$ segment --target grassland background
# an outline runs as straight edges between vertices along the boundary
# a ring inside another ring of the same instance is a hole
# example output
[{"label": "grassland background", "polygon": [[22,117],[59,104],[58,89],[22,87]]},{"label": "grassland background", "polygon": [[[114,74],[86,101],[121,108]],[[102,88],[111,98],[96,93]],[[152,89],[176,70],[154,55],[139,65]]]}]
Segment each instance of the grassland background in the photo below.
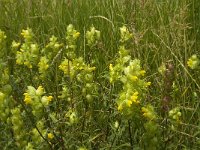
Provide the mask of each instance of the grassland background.
[{"label": "grassland background", "polygon": [[[171,103],[171,107],[180,106],[182,110],[184,124],[179,132],[177,130],[177,145],[188,148],[192,147],[198,149],[196,137],[200,137],[200,111],[199,107],[200,99],[200,83],[199,70],[189,70],[187,63],[188,58],[193,54],[200,56],[200,0],[54,0],[50,1],[40,0],[0,0],[0,29],[6,32],[9,46],[14,39],[19,41],[21,29],[32,28],[38,43],[45,44],[51,35],[56,35],[61,41],[65,36],[67,25],[72,23],[78,31],[84,34],[93,24],[101,33],[101,42],[99,45],[99,51],[95,51],[98,59],[98,76],[103,79],[104,75],[108,72],[108,66],[115,59],[115,55],[118,51],[119,29],[122,25],[126,25],[134,35],[132,43],[133,47],[131,51],[133,58],[139,58],[143,66],[147,72],[147,78],[152,82],[152,86],[150,90],[150,100],[157,107],[162,98],[162,92],[163,86],[158,71],[158,67],[163,63],[170,60],[175,66],[176,77],[175,84],[178,90]],[[76,51],[79,56],[86,55],[88,51],[83,52],[83,46]],[[81,46],[83,42],[83,36],[78,40]],[[104,89],[108,88],[105,81]],[[9,48],[6,53],[9,55]],[[193,96],[197,93],[197,97]],[[105,95],[105,99],[108,97]]]}]

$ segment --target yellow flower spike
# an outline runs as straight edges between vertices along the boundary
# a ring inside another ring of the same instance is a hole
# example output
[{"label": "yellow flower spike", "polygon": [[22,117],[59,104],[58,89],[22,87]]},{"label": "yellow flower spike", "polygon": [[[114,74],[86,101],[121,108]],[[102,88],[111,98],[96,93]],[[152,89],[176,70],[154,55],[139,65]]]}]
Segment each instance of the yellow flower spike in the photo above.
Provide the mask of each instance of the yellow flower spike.
[{"label": "yellow flower spike", "polygon": [[92,71],[96,70],[96,67],[92,67],[87,70]]},{"label": "yellow flower spike", "polygon": [[189,68],[193,69],[197,68],[197,67],[199,64],[199,60],[197,56],[198,55],[192,55],[190,59],[189,57],[189,61],[188,59],[187,64],[189,67]]},{"label": "yellow flower spike", "polygon": [[156,115],[154,113],[153,107],[151,106],[147,106],[147,108],[143,107],[142,108],[141,110],[143,114],[142,114],[145,118],[149,120],[153,120],[156,119]]},{"label": "yellow flower spike", "polygon": [[136,93],[135,91],[133,95],[135,96],[138,96],[139,93],[136,91]]},{"label": "yellow flower spike", "polygon": [[87,150],[87,148],[83,147],[81,147],[77,150]]},{"label": "yellow flower spike", "polygon": [[109,66],[109,70],[112,71],[113,69],[113,65],[111,63]]},{"label": "yellow flower spike", "polygon": [[23,29],[21,35],[24,36],[28,34],[28,30]]},{"label": "yellow flower spike", "polygon": [[119,104],[118,109],[117,107],[118,111],[122,111],[123,107],[122,104]]},{"label": "yellow flower spike", "polygon": [[151,82],[146,82],[145,88],[146,87],[147,87],[151,85]]},{"label": "yellow flower spike", "polygon": [[141,70],[140,73],[140,75],[144,76],[146,72],[145,70]]},{"label": "yellow flower spike", "polygon": [[32,68],[32,64],[31,66],[30,62],[26,62],[28,61],[24,62],[24,66],[25,64],[30,70]]},{"label": "yellow flower spike", "polygon": [[14,48],[18,48],[19,47],[21,43],[14,41],[12,42],[12,46],[10,47]]},{"label": "yellow flower spike", "polygon": [[143,116],[147,118],[148,118],[149,114],[148,116],[148,113],[143,113]]},{"label": "yellow flower spike", "polygon": [[193,62],[190,58],[187,62],[187,64],[191,69],[193,65]]},{"label": "yellow flower spike", "polygon": [[21,51],[17,51],[16,58],[16,64],[21,65],[24,63],[24,57]]},{"label": "yellow flower spike", "polygon": [[140,101],[136,100],[135,104],[136,102],[136,104],[140,104]]},{"label": "yellow flower spike", "polygon": [[55,48],[59,48],[60,46],[60,44],[56,43],[54,45]]},{"label": "yellow flower spike", "polygon": [[27,93],[22,94],[25,96],[24,101],[26,105],[31,104],[32,100],[31,101],[31,96]]},{"label": "yellow flower spike", "polygon": [[138,99],[138,94],[140,93],[136,92],[132,94],[134,95],[131,96],[132,103],[133,102],[137,104],[141,103],[140,102]]},{"label": "yellow flower spike", "polygon": [[143,113],[147,112],[147,109],[144,107],[142,107],[141,110]]},{"label": "yellow flower spike", "polygon": [[22,52],[18,51],[17,50],[17,54],[22,54]]},{"label": "yellow flower spike", "polygon": [[136,76],[131,76],[131,80],[133,81],[137,81],[138,79],[138,77]]},{"label": "yellow flower spike", "polygon": [[39,69],[38,67],[39,70],[39,73],[44,73],[49,67],[48,63],[49,61],[45,56],[40,58],[40,62],[38,64]]},{"label": "yellow flower spike", "polygon": [[54,138],[54,135],[52,133],[48,133],[47,137],[49,138],[47,139],[51,139],[50,140]]},{"label": "yellow flower spike", "polygon": [[39,86],[36,91],[36,95],[40,96],[44,94],[44,88],[41,86]]},{"label": "yellow flower spike", "polygon": [[77,33],[73,34],[73,38],[75,38],[75,39],[79,37],[80,36],[80,32],[75,32]]},{"label": "yellow flower spike", "polygon": [[131,101],[135,103],[138,103],[137,98],[139,97],[134,95],[132,96],[131,97]]},{"label": "yellow flower spike", "polygon": [[28,27],[25,31],[24,28],[21,33],[22,36],[26,39],[31,39],[32,35],[32,30],[29,28]]},{"label": "yellow flower spike", "polygon": [[48,96],[47,98],[48,102],[51,102],[53,98],[52,96]]},{"label": "yellow flower spike", "polygon": [[127,100],[126,103],[128,107],[130,107],[132,103],[132,101],[131,100]]},{"label": "yellow flower spike", "polygon": [[41,101],[44,106],[47,106],[49,103],[50,102],[52,101],[53,97],[51,96],[42,96]]},{"label": "yellow flower spike", "polygon": [[71,69],[71,62],[68,61],[68,59],[64,59],[66,60],[63,60],[59,66],[59,69],[63,71],[65,73],[63,74],[68,74],[69,73],[69,69]]},{"label": "yellow flower spike", "polygon": [[114,82],[113,81],[113,78],[111,76],[110,78],[110,83]]}]

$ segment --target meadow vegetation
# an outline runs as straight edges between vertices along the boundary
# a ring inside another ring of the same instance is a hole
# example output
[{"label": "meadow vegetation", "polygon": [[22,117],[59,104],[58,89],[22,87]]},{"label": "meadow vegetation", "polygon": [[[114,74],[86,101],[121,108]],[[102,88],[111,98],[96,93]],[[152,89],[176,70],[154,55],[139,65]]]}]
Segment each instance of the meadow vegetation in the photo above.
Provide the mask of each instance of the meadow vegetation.
[{"label": "meadow vegetation", "polygon": [[50,1],[40,0],[0,0],[0,136],[0,149],[33,150],[39,149],[82,150],[98,149],[103,150],[119,150],[123,149],[144,150],[166,150],[171,149],[198,150],[200,146],[200,28],[200,0],[194,0],[63,0],[54,0]]}]

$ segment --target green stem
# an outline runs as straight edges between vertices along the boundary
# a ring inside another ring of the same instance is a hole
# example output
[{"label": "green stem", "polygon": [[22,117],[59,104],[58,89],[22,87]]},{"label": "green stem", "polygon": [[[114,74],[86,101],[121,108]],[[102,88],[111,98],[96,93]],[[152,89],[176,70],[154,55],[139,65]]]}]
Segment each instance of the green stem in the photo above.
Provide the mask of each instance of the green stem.
[{"label": "green stem", "polygon": [[131,148],[133,150],[133,142],[131,128],[131,122],[132,121],[128,120],[128,124],[129,136]]}]

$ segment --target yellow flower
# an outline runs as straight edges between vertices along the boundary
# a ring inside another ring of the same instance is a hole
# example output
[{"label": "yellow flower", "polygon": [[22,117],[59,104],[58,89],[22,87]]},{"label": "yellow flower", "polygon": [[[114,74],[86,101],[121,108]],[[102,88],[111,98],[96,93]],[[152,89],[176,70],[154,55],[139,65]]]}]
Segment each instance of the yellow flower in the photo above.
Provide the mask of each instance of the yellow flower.
[{"label": "yellow flower", "polygon": [[26,39],[30,40],[32,38],[33,34],[31,29],[29,28],[25,29],[27,30],[22,30],[21,35]]},{"label": "yellow flower", "polygon": [[49,61],[45,56],[40,58],[40,62],[38,63],[39,71],[40,73],[44,73],[49,67],[48,63]]},{"label": "yellow flower", "polygon": [[187,65],[191,68],[193,68],[194,61],[193,63],[192,59],[190,59],[187,61]]},{"label": "yellow flower", "polygon": [[111,63],[109,66],[109,70],[112,71],[113,69],[113,65]]},{"label": "yellow flower", "polygon": [[140,73],[140,75],[144,76],[146,72],[145,70],[141,70]]},{"label": "yellow flower", "polygon": [[52,96],[43,96],[41,99],[42,104],[45,106],[46,106],[50,103],[48,102],[51,102],[53,98]]},{"label": "yellow flower", "polygon": [[138,98],[138,94],[140,94],[136,91],[131,97],[131,101],[137,104],[141,103],[137,100]]},{"label": "yellow flower", "polygon": [[48,139],[53,139],[54,137],[54,135],[52,133],[48,133],[47,137],[48,135]]},{"label": "yellow flower", "polygon": [[65,73],[63,74],[68,74],[70,66],[70,64],[66,58],[63,62],[62,60],[62,62],[59,66],[59,69],[63,71]]},{"label": "yellow flower", "polygon": [[132,101],[131,100],[127,100],[126,103],[128,107],[130,107],[132,103]]},{"label": "yellow flower", "polygon": [[40,96],[44,94],[44,88],[41,86],[39,86],[36,91],[36,95]]},{"label": "yellow flower", "polygon": [[77,150],[88,150],[84,147],[81,147]]},{"label": "yellow flower", "polygon": [[24,58],[22,52],[18,51],[17,50],[16,59],[16,64],[20,65],[23,64]]},{"label": "yellow flower", "polygon": [[29,68],[31,69],[32,67],[31,63],[27,61],[25,61],[24,64],[25,65]]},{"label": "yellow flower", "polygon": [[14,48],[18,48],[20,45],[20,43],[15,41],[13,41],[12,44],[12,46],[10,47]]},{"label": "yellow flower", "polygon": [[[89,70],[87,71],[91,72],[95,70],[97,68],[95,67],[91,67],[87,69]],[[83,68],[80,68],[81,71]]]},{"label": "yellow flower", "polygon": [[123,108],[121,103],[120,105],[119,103],[118,107],[118,111],[122,111]]},{"label": "yellow flower", "polygon": [[24,93],[25,99],[24,97],[24,101],[27,105],[30,104],[31,104],[32,100],[31,101],[31,97],[28,93]]},{"label": "yellow flower", "polygon": [[141,112],[142,110],[143,116],[147,119],[152,120],[156,119],[156,116],[154,112],[153,106],[148,105],[147,107],[142,107]]},{"label": "yellow flower", "polygon": [[77,32],[73,34],[73,38],[77,39],[80,35],[80,32]]},{"label": "yellow flower", "polygon": [[61,45],[62,44],[55,43],[54,46],[55,48],[59,48]]},{"label": "yellow flower", "polygon": [[192,55],[192,57],[187,61],[187,65],[192,69],[195,69],[199,64],[199,60],[196,55]]},{"label": "yellow flower", "polygon": [[0,93],[0,103],[2,103],[5,97],[5,94],[1,92]]},{"label": "yellow flower", "polygon": [[145,87],[147,87],[151,85],[151,82],[146,82]]},{"label": "yellow flower", "polygon": [[51,102],[53,98],[52,96],[48,96],[47,98],[48,102]]},{"label": "yellow flower", "polygon": [[136,76],[131,76],[131,80],[133,81],[137,81],[138,79],[138,77]]},{"label": "yellow flower", "polygon": [[141,111],[142,111],[144,117],[148,118],[149,116],[149,110],[147,109],[148,108],[142,107]]},{"label": "yellow flower", "polygon": [[164,75],[166,71],[166,67],[164,63],[158,68],[158,72],[162,75]]},{"label": "yellow flower", "polygon": [[0,30],[0,43],[5,39],[8,37],[4,34],[6,33]]}]

